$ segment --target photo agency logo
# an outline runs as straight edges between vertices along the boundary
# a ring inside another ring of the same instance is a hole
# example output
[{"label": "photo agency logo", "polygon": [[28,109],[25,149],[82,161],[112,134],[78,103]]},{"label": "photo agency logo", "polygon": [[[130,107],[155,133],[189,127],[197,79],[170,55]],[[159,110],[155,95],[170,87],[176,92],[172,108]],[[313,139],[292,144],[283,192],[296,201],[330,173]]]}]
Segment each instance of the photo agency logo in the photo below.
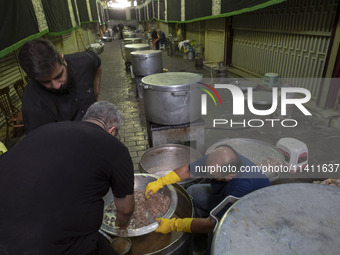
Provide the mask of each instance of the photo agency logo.
[{"label": "photo agency logo", "polygon": [[[201,97],[202,104],[201,113],[202,115],[206,115],[207,113],[207,96],[206,94],[202,94]],[[215,95],[218,99],[220,103],[221,107],[223,105],[220,97],[216,90],[211,86],[207,84],[201,82],[197,82],[200,84],[211,90]],[[217,105],[216,101],[214,97],[210,91],[204,88],[198,87],[199,88],[203,91],[207,93],[212,99],[215,105],[216,107]]]},{"label": "photo agency logo", "polygon": [[[221,95],[222,97],[224,93],[230,93],[232,97],[232,115],[236,117],[237,116],[246,117],[245,106],[246,105],[250,113],[260,118],[245,118],[240,120],[239,117],[237,119],[214,118],[212,123],[213,127],[224,125],[228,125],[230,127],[262,127],[267,124],[271,127],[275,127],[275,125],[280,125],[283,127],[295,127],[298,125],[298,121],[288,116],[287,111],[288,107],[296,107],[306,116],[310,116],[312,115],[303,104],[307,103],[311,98],[311,94],[308,89],[296,87],[280,87],[282,88],[274,87],[271,90],[271,107],[264,109],[256,109],[254,105],[254,94],[253,87],[248,87],[245,92],[238,86],[231,84],[216,84],[212,86],[204,83],[199,83],[205,87],[198,87],[205,93],[201,94],[201,115],[208,115],[207,95],[211,97],[216,107],[218,105],[215,97],[219,100],[220,106],[226,108],[226,112],[231,109],[228,105],[222,103]],[[274,113],[278,113],[278,109],[281,118],[276,118]],[[299,94],[299,98],[293,98],[295,94]],[[262,116],[270,116],[270,118],[266,118]],[[248,104],[244,104],[246,100]]]}]

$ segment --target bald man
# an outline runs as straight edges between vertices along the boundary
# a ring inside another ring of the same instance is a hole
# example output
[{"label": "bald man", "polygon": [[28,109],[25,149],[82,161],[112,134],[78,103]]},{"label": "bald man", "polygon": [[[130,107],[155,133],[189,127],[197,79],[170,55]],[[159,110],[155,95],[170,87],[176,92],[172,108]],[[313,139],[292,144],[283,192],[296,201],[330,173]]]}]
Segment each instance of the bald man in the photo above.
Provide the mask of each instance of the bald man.
[{"label": "bald man", "polygon": [[[220,203],[229,195],[234,196],[239,198],[256,190],[270,185],[270,181],[253,162],[238,153],[230,146],[225,145],[216,148],[213,152],[188,165],[183,166],[176,169],[165,176],[160,178],[156,181],[149,183],[146,188],[145,192],[146,198],[155,193],[165,185],[176,183],[191,178],[199,178],[203,177],[212,179],[209,184],[196,184],[189,187],[186,191],[193,197],[193,201],[195,212],[195,218],[175,219],[166,219],[162,218],[156,219],[160,224],[156,231],[164,234],[172,231],[196,233],[212,233],[216,222],[210,219],[209,215],[210,211]],[[228,204],[217,214],[217,218],[221,218],[231,205],[232,204]]]}]

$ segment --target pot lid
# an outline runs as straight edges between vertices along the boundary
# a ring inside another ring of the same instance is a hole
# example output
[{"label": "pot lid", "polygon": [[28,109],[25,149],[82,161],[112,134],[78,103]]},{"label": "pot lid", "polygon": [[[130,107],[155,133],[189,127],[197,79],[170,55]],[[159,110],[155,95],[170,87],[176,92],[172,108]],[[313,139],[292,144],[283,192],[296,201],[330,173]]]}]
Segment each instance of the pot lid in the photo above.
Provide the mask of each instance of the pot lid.
[{"label": "pot lid", "polygon": [[226,254],[230,255],[243,254],[279,254],[283,255],[296,254],[339,254],[340,243],[334,241],[334,237],[338,235],[338,231],[340,227],[340,221],[338,215],[340,208],[340,189],[329,185],[305,183],[291,183],[271,186],[257,190],[243,197],[230,208],[222,218],[214,235],[211,254]]},{"label": "pot lid", "polygon": [[137,49],[141,48],[150,47],[150,45],[141,43],[137,43],[133,44],[129,44],[125,46],[125,48],[132,49]]},{"label": "pot lid", "polygon": [[137,57],[145,57],[150,56],[161,55],[162,53],[162,51],[160,50],[138,50],[140,51],[135,51],[131,52],[131,55]]},{"label": "pot lid", "polygon": [[141,38],[136,37],[134,38],[124,38],[124,41],[128,41],[141,40]]},{"label": "pot lid", "polygon": [[160,73],[147,76],[143,78],[142,77],[142,82],[144,85],[148,85],[148,88],[161,89],[174,88],[183,88],[196,83],[202,80],[202,76],[203,75],[194,73],[186,72],[168,72],[164,73]]}]

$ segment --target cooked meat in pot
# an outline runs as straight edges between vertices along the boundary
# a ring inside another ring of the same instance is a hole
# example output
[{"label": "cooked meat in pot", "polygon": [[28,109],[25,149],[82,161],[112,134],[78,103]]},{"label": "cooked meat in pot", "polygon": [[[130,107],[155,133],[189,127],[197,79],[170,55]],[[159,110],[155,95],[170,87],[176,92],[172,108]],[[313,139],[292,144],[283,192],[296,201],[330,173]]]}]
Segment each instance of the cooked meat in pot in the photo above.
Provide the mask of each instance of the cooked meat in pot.
[{"label": "cooked meat in pot", "polygon": [[[149,225],[153,223],[157,217],[162,217],[166,213],[169,208],[170,204],[170,198],[160,193],[153,194],[149,199],[145,199],[144,191],[135,191],[134,196],[135,194],[135,210],[132,216],[129,224],[128,229],[137,229]],[[108,226],[112,228],[119,228],[115,224],[116,217],[115,216],[115,212],[116,208],[115,207],[114,202],[111,203],[104,207],[104,214],[103,223]]]}]

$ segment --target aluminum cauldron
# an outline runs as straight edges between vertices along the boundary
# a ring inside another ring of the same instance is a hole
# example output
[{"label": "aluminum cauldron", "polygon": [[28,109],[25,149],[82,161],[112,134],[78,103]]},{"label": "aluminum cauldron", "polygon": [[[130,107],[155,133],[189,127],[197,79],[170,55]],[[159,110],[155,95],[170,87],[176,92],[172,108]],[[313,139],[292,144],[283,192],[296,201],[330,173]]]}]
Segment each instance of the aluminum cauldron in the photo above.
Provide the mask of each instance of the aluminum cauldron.
[{"label": "aluminum cauldron", "polygon": [[[106,233],[117,236],[128,237],[139,236],[147,234],[154,231],[158,227],[158,223],[155,222],[147,226],[142,227],[137,229],[130,229],[122,230],[118,228],[111,227],[107,225],[103,222],[101,229]],[[162,217],[165,218],[171,218],[176,210],[178,200],[176,191],[173,185],[168,185],[164,187],[159,191],[166,196],[170,197],[170,206],[168,210]],[[134,179],[135,183],[134,191],[145,191],[145,188],[148,183],[157,180],[157,176],[149,174],[136,174]],[[114,200],[111,189],[104,198],[104,206],[105,206],[113,202]]]},{"label": "aluminum cauldron", "polygon": [[192,122],[196,120],[200,117],[201,103],[201,93],[197,86],[202,79],[202,75],[188,72],[169,72],[165,73],[160,73],[147,76],[142,78],[144,105],[146,118],[151,122],[162,125],[179,125]]},{"label": "aluminum cauldron", "polygon": [[132,65],[134,74],[137,76],[147,76],[149,75],[163,72],[162,53],[160,50],[142,50],[140,51],[135,51],[131,52]]},{"label": "aluminum cauldron", "polygon": [[[151,174],[161,177],[165,175],[171,171],[177,168],[185,165],[197,160],[203,156],[200,152],[191,148],[190,147],[178,144],[165,144],[150,148],[144,152],[141,158],[140,165],[140,171]],[[186,188],[192,184],[200,181],[203,179],[199,179],[188,179],[177,183]]]},{"label": "aluminum cauldron", "polygon": [[141,38],[124,38],[124,42],[125,46],[126,44],[141,43]]},{"label": "aluminum cauldron", "polygon": [[132,32],[130,32],[126,31],[128,32],[123,32],[123,36],[124,40],[126,38],[135,38],[136,37],[136,33]]},{"label": "aluminum cauldron", "polygon": [[[192,254],[192,233],[175,232],[171,232],[167,234],[153,232],[142,236],[130,237],[132,244],[131,249],[128,254],[131,255],[149,254],[150,255],[165,255],[163,254],[171,255],[175,255]],[[184,188],[177,184],[173,184],[177,194],[178,200],[177,207],[173,217],[182,218],[192,218],[194,213],[193,209],[193,205],[191,200],[188,194]]]},{"label": "aluminum cauldron", "polygon": [[131,55],[130,53],[134,51],[147,50],[151,49],[150,48],[150,45],[141,43],[132,43],[134,44],[129,44],[125,45],[124,50],[126,63],[127,62],[131,63],[132,62]]},{"label": "aluminum cauldron", "polygon": [[211,254],[215,255],[224,254],[228,255],[251,254],[274,254],[289,255],[293,254],[308,255],[333,254],[339,254],[340,248],[340,244],[338,240],[340,225],[340,219],[338,215],[340,210],[340,188],[322,184],[300,183],[289,183],[270,186],[262,189],[257,190],[243,197],[230,208],[222,218],[214,235]]}]

